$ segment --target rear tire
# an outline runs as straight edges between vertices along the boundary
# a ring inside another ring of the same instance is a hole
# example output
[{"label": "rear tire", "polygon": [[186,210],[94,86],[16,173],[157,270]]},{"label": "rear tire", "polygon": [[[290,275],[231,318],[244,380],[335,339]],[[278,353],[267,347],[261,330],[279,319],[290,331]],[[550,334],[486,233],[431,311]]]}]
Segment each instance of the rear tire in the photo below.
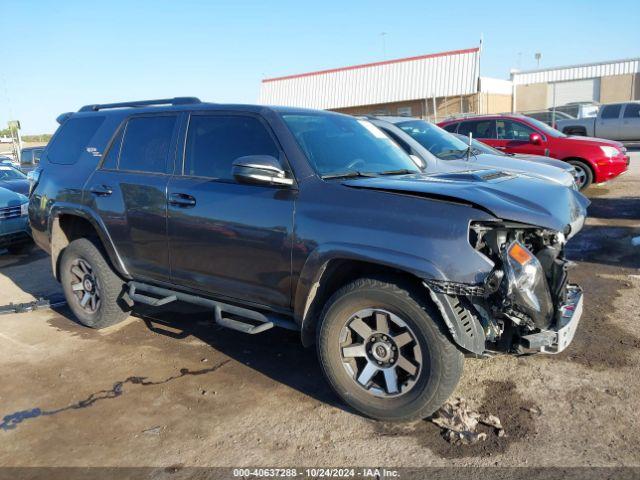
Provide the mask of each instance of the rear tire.
[{"label": "rear tire", "polygon": [[569,160],[568,163],[575,167],[577,172],[577,176],[576,183],[580,190],[583,190],[589,187],[593,182],[593,173],[589,165],[582,161],[578,160]]},{"label": "rear tire", "polygon": [[60,278],[67,302],[72,311],[80,323],[88,327],[98,329],[103,328],[116,324],[128,317],[128,308],[122,297],[124,290],[124,281],[116,274],[107,261],[100,248],[88,239],[82,238],[73,241],[64,249],[60,263]]},{"label": "rear tire", "polygon": [[448,338],[437,311],[426,301],[425,294],[409,283],[395,282],[390,279],[362,278],[344,286],[331,297],[323,309],[318,330],[318,353],[325,376],[339,397],[352,407],[365,415],[379,420],[402,421],[425,418],[435,412],[453,392],[462,374],[464,357]]}]

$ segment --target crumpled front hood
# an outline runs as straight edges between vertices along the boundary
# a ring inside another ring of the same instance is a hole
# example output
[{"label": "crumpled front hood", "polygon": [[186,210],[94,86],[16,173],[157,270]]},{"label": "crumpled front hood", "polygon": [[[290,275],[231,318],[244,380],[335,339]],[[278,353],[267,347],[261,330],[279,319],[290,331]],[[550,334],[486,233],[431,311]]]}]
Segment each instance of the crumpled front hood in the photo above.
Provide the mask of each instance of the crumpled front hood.
[{"label": "crumpled front hood", "polygon": [[473,170],[435,174],[418,174],[352,179],[342,181],[343,185],[354,188],[362,188],[402,194],[408,194],[432,199],[465,203],[490,212],[497,218],[534,225],[562,232],[571,227],[569,236],[574,236],[582,227],[590,201],[580,193],[558,184],[522,175],[496,170]]}]

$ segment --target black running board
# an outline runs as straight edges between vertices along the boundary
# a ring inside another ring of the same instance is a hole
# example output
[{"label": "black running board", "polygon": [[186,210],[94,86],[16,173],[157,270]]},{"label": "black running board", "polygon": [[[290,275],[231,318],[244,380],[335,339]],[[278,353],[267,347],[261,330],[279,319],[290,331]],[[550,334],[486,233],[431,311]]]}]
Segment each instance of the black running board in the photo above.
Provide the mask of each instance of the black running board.
[{"label": "black running board", "polygon": [[[224,327],[249,334],[255,334],[260,333],[276,326],[295,331],[301,330],[295,322],[275,315],[262,313],[258,311],[224,303],[206,298],[132,281],[128,283],[129,290],[128,294],[132,301],[155,307],[166,305],[177,300],[213,309],[215,323]],[[256,325],[242,320],[243,318],[257,323]],[[155,296],[144,295],[138,292],[144,292]],[[224,314],[231,315],[237,318],[230,318]]]}]

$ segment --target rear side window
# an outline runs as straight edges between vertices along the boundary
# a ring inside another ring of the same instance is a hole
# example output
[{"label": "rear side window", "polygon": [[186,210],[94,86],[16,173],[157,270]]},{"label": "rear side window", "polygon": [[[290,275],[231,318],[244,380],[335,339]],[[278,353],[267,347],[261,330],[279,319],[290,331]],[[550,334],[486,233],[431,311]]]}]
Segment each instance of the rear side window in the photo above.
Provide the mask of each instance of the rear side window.
[{"label": "rear side window", "polygon": [[622,107],[623,106],[619,104],[617,105],[610,105],[604,106],[602,111],[601,118],[604,119],[617,119],[619,116]]},{"label": "rear side window", "polygon": [[279,154],[278,148],[264,126],[257,118],[246,116],[193,115],[190,120],[186,143],[185,154],[184,175],[206,177],[233,181],[232,168],[233,161],[240,157],[250,155],[268,155],[278,158]]},{"label": "rear side window", "polygon": [[68,165],[77,163],[80,157],[86,150],[90,141],[104,121],[105,116],[92,116],[81,118],[71,118],[64,123],[48,148],[47,155],[49,162],[56,164],[63,164]]},{"label": "rear side window", "polygon": [[121,147],[124,128],[120,128],[117,134],[106,153],[102,166],[103,169],[116,169],[119,155]]},{"label": "rear side window", "polygon": [[632,104],[627,104],[625,110],[624,114],[624,118],[639,118],[640,116],[640,103],[630,103]]},{"label": "rear side window", "polygon": [[445,130],[451,133],[455,133],[457,129],[459,124],[457,123],[454,123],[446,125],[443,127],[441,127]]},{"label": "rear side window", "polygon": [[118,166],[119,170],[134,171],[153,173],[166,173],[170,148],[177,117],[173,115],[165,115],[163,116],[135,117],[130,119],[127,123],[124,133]]},{"label": "rear side window", "polygon": [[495,126],[495,120],[477,120],[475,121],[466,121],[461,123],[458,129],[458,133],[467,137],[471,131],[473,138],[486,139],[496,139]]}]

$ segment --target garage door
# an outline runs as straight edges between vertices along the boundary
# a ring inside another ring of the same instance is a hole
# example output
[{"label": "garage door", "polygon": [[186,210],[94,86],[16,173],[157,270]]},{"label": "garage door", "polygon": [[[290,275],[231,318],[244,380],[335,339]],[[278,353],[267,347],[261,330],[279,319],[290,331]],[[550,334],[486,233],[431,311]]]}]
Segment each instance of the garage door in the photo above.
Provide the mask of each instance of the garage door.
[{"label": "garage door", "polygon": [[555,89],[555,103],[557,107],[572,102],[584,102],[599,101],[600,97],[600,78],[550,83],[547,91],[548,95],[547,102],[548,107],[552,107],[554,99],[554,87]]}]

